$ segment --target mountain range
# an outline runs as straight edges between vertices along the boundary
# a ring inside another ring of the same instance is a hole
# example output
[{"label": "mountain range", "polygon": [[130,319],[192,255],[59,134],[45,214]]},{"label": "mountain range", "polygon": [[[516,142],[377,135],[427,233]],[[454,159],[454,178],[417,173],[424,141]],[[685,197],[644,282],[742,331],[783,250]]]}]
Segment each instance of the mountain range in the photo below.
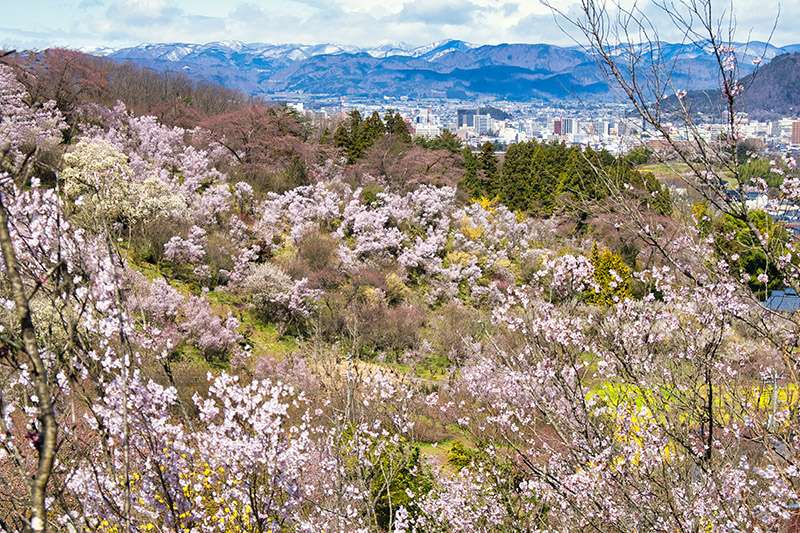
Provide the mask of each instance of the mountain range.
[{"label": "mountain range", "polygon": [[[447,98],[470,100],[554,101],[574,97],[606,100],[614,97],[593,57],[578,47],[562,47],[545,44],[516,44],[478,45],[456,40],[446,40],[419,47],[397,44],[368,48],[327,44],[321,45],[286,44],[278,45],[226,41],[203,44],[146,44],[123,49],[87,48],[82,51],[121,62],[127,61],[158,71],[181,72],[254,95],[276,96],[337,97],[344,96],[377,99],[382,97]],[[656,44],[665,61],[674,65],[673,84],[688,89],[709,89],[717,83],[716,59],[709,51],[697,46],[665,43]],[[752,58],[761,57],[766,62],[782,54],[800,51],[800,44],[781,47],[752,41],[746,45],[737,45],[739,63],[743,76],[753,71]]]}]

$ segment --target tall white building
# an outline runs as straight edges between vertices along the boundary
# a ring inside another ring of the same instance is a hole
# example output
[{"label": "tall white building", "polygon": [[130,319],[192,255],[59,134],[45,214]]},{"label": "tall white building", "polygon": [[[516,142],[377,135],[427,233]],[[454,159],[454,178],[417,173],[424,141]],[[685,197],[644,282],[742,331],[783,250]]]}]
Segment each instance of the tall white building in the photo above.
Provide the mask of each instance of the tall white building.
[{"label": "tall white building", "polygon": [[491,116],[487,115],[475,115],[475,128],[476,134],[480,135],[484,135],[493,130],[494,126]]},{"label": "tall white building", "polygon": [[566,118],[562,118],[562,132],[561,130],[562,135],[573,135],[579,133],[578,128],[578,123],[576,119]]}]

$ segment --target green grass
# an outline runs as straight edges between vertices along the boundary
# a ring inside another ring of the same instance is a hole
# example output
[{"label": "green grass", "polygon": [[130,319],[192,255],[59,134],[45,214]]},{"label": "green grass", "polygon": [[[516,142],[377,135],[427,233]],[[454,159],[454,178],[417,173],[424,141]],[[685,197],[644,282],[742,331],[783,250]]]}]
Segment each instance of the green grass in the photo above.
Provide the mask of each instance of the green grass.
[{"label": "green grass", "polygon": [[419,446],[421,455],[422,455],[431,462],[440,465],[447,465],[448,454],[452,446],[453,440],[439,443],[420,443]]},{"label": "green grass", "polygon": [[458,442],[466,448],[473,450],[475,449],[469,439],[460,434],[460,429],[457,437],[436,443],[420,442],[419,445],[421,455],[426,458],[429,462],[440,465],[445,466],[447,470],[454,472],[453,467],[447,464],[450,451],[455,443]]},{"label": "green grass", "polygon": [[387,363],[388,366],[408,374],[413,371],[415,377],[431,381],[438,381],[448,376],[450,364],[449,360],[445,356],[433,354],[428,356],[421,362],[415,365],[404,363]]},{"label": "green grass", "polygon": [[688,165],[681,163],[676,163],[668,165],[661,163],[654,164],[641,165],[635,169],[641,172],[652,172],[656,178],[674,178],[679,177],[685,172],[689,170]]},{"label": "green grass", "polygon": [[143,274],[151,281],[156,278],[163,277],[162,273],[159,269],[157,265],[144,261],[137,261],[132,258],[129,258],[129,265],[130,265]]},{"label": "green grass", "polygon": [[274,357],[282,357],[289,352],[296,350],[299,346],[295,338],[285,335],[281,336],[274,324],[262,322],[251,310],[246,310],[241,313],[241,323],[238,331],[243,334],[248,344],[251,346],[252,352],[255,356],[264,355],[270,355]]},{"label": "green grass", "polygon": [[242,308],[244,304],[243,299],[240,295],[235,294],[225,291],[219,290],[215,290],[208,293],[207,297],[211,303],[220,306]]}]

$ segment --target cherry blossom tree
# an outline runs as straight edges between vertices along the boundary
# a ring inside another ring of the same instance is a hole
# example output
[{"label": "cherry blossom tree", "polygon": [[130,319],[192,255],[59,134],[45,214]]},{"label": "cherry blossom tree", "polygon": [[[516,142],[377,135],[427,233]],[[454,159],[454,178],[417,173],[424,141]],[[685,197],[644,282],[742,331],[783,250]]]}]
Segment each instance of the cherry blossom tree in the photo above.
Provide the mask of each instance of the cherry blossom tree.
[{"label": "cherry blossom tree", "polygon": [[[587,0],[576,23],[622,92],[690,167],[688,179],[709,202],[669,227],[614,174],[606,173],[604,205],[655,259],[626,273],[619,262],[599,272],[588,237],[558,238],[555,220],[533,220],[486,199],[466,203],[456,194],[451,156],[377,142],[362,163],[374,175],[354,184],[334,159],[317,167],[303,126],[287,113],[254,106],[217,117],[202,128],[168,127],[152,116],[136,116],[123,104],[82,106],[86,121],[68,147],[59,146],[64,120],[51,102],[33,108],[31,96],[6,67],[0,66],[0,132],[4,141],[0,179],[0,245],[3,255],[0,295],[0,492],[2,528],[10,530],[151,531],[781,531],[796,514],[798,497],[797,322],[795,315],[767,309],[758,301],[737,257],[745,249],[768,259],[773,269],[755,273],[758,283],[775,274],[788,288],[798,284],[796,245],[746,211],[746,205],[710,193],[707,185],[737,170],[738,51],[718,40],[710,2],[686,3],[673,19],[693,42],[702,36],[717,56],[728,136],[710,141],[698,134],[690,148],[669,135],[661,96],[677,88],[672,104],[688,122],[687,96],[666,77],[642,77],[640,48],[630,38],[653,29],[639,11],[613,11]],[[414,374],[363,347],[383,339],[408,360],[448,349],[457,354],[443,376]],[[65,151],[52,184],[43,185],[27,154],[56,147]],[[419,444],[426,424],[454,436],[442,464]],[[724,245],[710,218],[731,215],[750,233],[734,247]],[[461,328],[433,316],[457,308],[474,323]],[[207,377],[187,386],[177,366],[190,361]],[[142,253],[141,236],[159,230],[157,259]],[[247,344],[275,330],[280,353]],[[781,186],[785,199],[797,199],[797,180],[788,176]],[[262,177],[298,172],[279,187]],[[290,322],[306,326],[289,330],[296,339],[279,336]],[[313,277],[325,268],[335,273],[324,283]],[[308,260],[308,250],[323,250],[325,257]],[[323,312],[335,317],[326,331]]]},{"label": "cherry blossom tree", "polygon": [[[629,221],[621,223],[661,256],[662,265],[635,273],[644,290],[641,298],[616,297],[609,307],[586,305],[580,295],[597,289],[592,264],[586,256],[546,258],[527,288],[510,290],[504,304],[494,308],[493,319],[509,331],[493,339],[492,349],[472,361],[450,393],[462,403],[439,401],[440,408],[471,433],[478,450],[457,475],[444,476],[454,493],[433,491],[424,502],[432,522],[446,515],[448,505],[466,491],[490,493],[485,471],[508,464],[515,481],[515,505],[472,507],[469,527],[485,532],[510,523],[518,530],[553,530],[678,531],[723,530],[781,531],[795,514],[797,503],[796,320],[788,313],[767,309],[756,299],[733,258],[714,253],[714,240],[728,237],[701,231],[699,219],[670,234],[625,200],[624,192],[611,186],[612,202]],[[748,245],[777,266],[787,287],[798,283],[794,242],[777,244],[758,226],[742,201],[730,200],[710,187],[731,176],[740,193],[747,184],[741,178],[735,148],[740,142],[738,106],[743,91],[732,34],[722,34],[710,2],[683,2],[663,8],[686,37],[684,47],[705,46],[718,58],[721,118],[727,133],[709,141],[694,122],[683,93],[670,76],[675,70],[660,53],[656,24],[638,7],[585,1],[576,17],[560,19],[577,29],[600,66],[642,118],[672,146],[680,161],[691,169],[686,181],[721,214],[735,218],[759,236]],[[690,142],[679,141],[666,124],[676,113],[686,121]]]}]

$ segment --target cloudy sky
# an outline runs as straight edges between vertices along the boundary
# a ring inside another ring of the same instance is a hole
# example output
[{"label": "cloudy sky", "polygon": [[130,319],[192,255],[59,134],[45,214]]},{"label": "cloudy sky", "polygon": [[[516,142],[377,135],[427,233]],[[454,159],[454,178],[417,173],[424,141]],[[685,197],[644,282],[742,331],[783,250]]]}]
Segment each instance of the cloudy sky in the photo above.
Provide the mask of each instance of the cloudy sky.
[{"label": "cloudy sky", "polygon": [[[164,42],[204,43],[219,40],[272,43],[329,43],[371,46],[389,43],[425,44],[438,40],[452,38],[480,44],[511,42],[573,44],[554,22],[551,11],[537,0],[251,0],[242,2],[223,0],[4,0],[0,22],[0,47],[28,48],[101,46],[120,47],[143,43]],[[795,24],[800,18],[800,2],[794,0],[750,0],[715,0],[714,9],[721,15],[733,5],[737,29],[735,40],[764,40],[768,38],[780,9],[780,17],[771,41],[778,45],[800,43],[800,32]],[[677,36],[669,31],[669,18],[649,4],[655,0],[641,0],[640,5],[658,21],[662,39],[675,41]],[[568,12],[576,10],[576,0],[550,0],[560,9]]]}]

